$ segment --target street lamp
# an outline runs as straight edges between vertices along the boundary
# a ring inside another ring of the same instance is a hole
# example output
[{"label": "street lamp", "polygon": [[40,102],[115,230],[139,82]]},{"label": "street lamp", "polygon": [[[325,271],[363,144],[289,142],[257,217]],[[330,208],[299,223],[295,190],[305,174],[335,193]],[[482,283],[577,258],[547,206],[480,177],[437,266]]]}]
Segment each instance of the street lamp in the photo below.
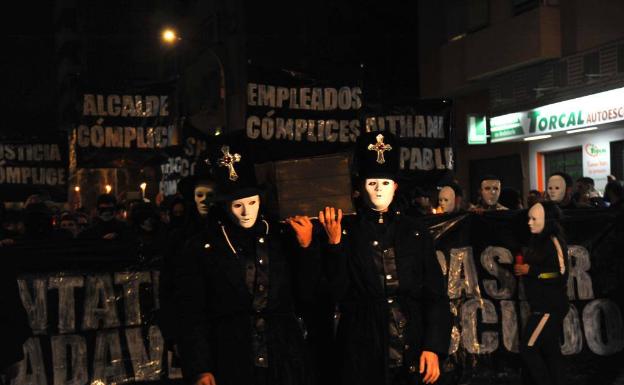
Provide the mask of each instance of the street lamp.
[{"label": "street lamp", "polygon": [[162,32],[161,37],[164,43],[171,44],[171,45],[176,43],[180,39],[177,34],[176,31],[170,28],[165,28]]},{"label": "street lamp", "polygon": [[[161,33],[161,39],[173,61],[173,70],[176,82],[175,95],[177,113],[188,117],[190,122],[201,131],[207,134],[220,135],[227,119],[226,114],[225,75],[222,61],[214,50],[216,42],[179,35],[177,31],[169,27],[164,27]],[[204,89],[206,84],[211,85],[215,84],[210,80],[218,78],[218,92],[213,89]],[[189,82],[191,78],[201,80]],[[216,75],[212,75],[213,70]]]}]

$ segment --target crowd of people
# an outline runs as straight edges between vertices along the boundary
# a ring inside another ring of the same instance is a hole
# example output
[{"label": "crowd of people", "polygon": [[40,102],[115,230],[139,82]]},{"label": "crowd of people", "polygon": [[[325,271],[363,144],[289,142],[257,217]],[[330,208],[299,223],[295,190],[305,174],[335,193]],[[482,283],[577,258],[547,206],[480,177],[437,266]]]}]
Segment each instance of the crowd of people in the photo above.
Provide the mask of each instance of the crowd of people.
[{"label": "crowd of people", "polygon": [[[157,200],[157,205],[145,200],[118,202],[114,194],[100,194],[90,216],[86,208],[60,212],[42,195],[32,195],[20,210],[1,208],[0,248],[33,241],[89,240],[134,242],[143,255],[160,259],[161,278],[159,324],[168,347],[182,360],[185,378],[195,385],[250,384],[307,384],[315,375],[321,383],[325,371],[340,384],[386,384],[401,385],[436,382],[440,374],[440,363],[447,354],[451,328],[447,294],[430,235],[415,217],[447,213],[516,210],[525,207],[518,192],[504,187],[498,175],[481,176],[477,202],[465,204],[461,187],[456,182],[439,185],[436,198],[417,187],[400,199],[394,195],[398,187],[396,157],[390,150],[391,135],[361,136],[359,181],[355,187],[361,199],[357,216],[343,218],[340,208],[327,207],[319,213],[317,231],[308,216],[288,217],[284,226],[273,227],[261,212],[262,193],[245,156],[224,145],[213,161],[197,168],[195,175],[181,182],[179,195]],[[532,190],[526,200],[530,232],[534,234],[525,261],[517,261],[514,271],[519,276],[526,276],[528,299],[535,311],[524,334],[522,352],[536,383],[561,383],[561,359],[556,352],[558,333],[568,305],[564,294],[567,266],[565,240],[558,225],[561,209],[600,208],[622,209],[622,183],[610,179],[603,196],[597,193],[592,178],[580,178],[575,182],[565,172],[550,175],[545,192]],[[307,359],[296,303],[301,299],[311,301],[323,279],[338,312],[334,352],[317,352],[317,361]]]},{"label": "crowd of people", "polygon": [[504,186],[501,177],[494,175],[485,175],[480,178],[479,183],[478,195],[475,202],[466,202],[462,188],[456,181],[442,184],[433,192],[429,193],[418,187],[411,190],[409,194],[409,206],[408,213],[418,217],[432,214],[466,212],[481,212],[494,210],[516,210],[527,209],[538,203],[546,201],[553,201],[562,209],[609,208],[613,210],[621,210],[624,206],[624,183],[613,176],[609,176],[603,195],[596,189],[594,180],[589,177],[579,177],[574,184],[572,177],[566,173],[556,171],[548,179],[546,191],[530,190],[526,198],[526,205],[523,201],[521,193],[516,189]]}]

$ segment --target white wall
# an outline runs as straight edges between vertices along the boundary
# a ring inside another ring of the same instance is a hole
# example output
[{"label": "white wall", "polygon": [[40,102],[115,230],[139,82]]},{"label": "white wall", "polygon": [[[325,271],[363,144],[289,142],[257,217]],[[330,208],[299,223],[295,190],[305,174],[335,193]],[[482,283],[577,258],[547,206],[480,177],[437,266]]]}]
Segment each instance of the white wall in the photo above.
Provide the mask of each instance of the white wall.
[{"label": "white wall", "polygon": [[624,127],[618,128],[600,129],[583,133],[560,136],[554,138],[536,141],[529,144],[529,163],[530,189],[537,189],[537,154],[540,153],[556,151],[574,147],[578,147],[593,141],[607,141],[611,142],[615,141],[624,140]]}]

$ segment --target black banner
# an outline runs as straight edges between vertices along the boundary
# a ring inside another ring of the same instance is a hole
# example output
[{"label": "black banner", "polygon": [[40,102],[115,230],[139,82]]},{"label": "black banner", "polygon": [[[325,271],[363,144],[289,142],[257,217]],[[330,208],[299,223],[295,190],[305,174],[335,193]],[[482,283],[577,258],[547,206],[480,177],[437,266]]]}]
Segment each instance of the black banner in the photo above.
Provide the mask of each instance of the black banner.
[{"label": "black banner", "polygon": [[[514,252],[528,243],[527,212],[490,212],[482,216],[465,214],[427,218],[436,241],[437,257],[445,273],[454,321],[449,359],[445,362],[443,384],[469,383],[474,384],[519,384],[522,362],[519,356],[519,338],[530,311],[521,281],[513,275]],[[615,377],[624,378],[620,363],[624,361],[624,261],[621,254],[624,236],[623,230],[613,212],[590,209],[565,212],[564,229],[567,236],[570,267],[567,293],[572,304],[561,333],[561,351],[566,357],[567,384],[615,384]]]},{"label": "black banner", "polygon": [[205,134],[190,125],[184,124],[182,132],[183,132],[181,145],[167,151],[168,156],[160,165],[160,174],[159,191],[166,196],[173,195],[177,192],[177,183],[183,178],[190,176],[195,175],[195,168],[198,161],[203,161],[200,156],[205,156],[208,144],[214,141],[214,137]]},{"label": "black banner", "polygon": [[250,139],[258,163],[288,159],[301,158],[347,151],[352,147],[360,133],[368,131],[390,131],[398,137],[401,175],[407,182],[434,185],[450,170],[454,169],[452,130],[450,125],[452,105],[448,100],[421,100],[409,106],[379,105],[366,105],[366,92],[354,82],[323,82],[289,71],[274,72],[253,67],[250,71],[247,92],[246,138]]},{"label": "black banner", "polygon": [[363,106],[363,90],[353,82],[333,83],[309,78],[304,75],[284,70],[280,71],[264,70],[257,67],[249,67],[247,95],[246,137],[260,148],[266,149],[256,155],[258,162],[271,161],[304,157],[338,152],[347,148],[357,139],[362,129],[360,116]]},{"label": "black banner", "polygon": [[[20,297],[28,312],[34,336],[25,345],[26,360],[22,362],[19,376],[13,385],[35,385],[77,383],[132,383],[136,382],[165,383],[181,376],[171,355],[167,352],[154,315],[158,305],[159,276],[155,262],[140,259],[134,249],[104,242],[93,244],[76,242],[67,244],[15,246],[12,250],[24,272],[19,279]],[[449,216],[432,216],[425,219],[436,240],[437,256],[446,278],[454,322],[449,358],[442,364],[441,384],[518,384],[522,364],[518,352],[518,338],[529,310],[517,278],[512,274],[513,250],[527,243],[526,212],[498,212],[484,215],[464,214]],[[570,260],[568,291],[572,306],[565,320],[561,348],[566,359],[568,384],[613,384],[624,375],[621,365],[624,359],[624,260],[621,253],[624,237],[621,226],[611,212],[598,210],[566,212],[564,224],[568,239]]]},{"label": "black banner", "polygon": [[0,201],[24,201],[29,195],[39,193],[43,191],[48,192],[52,200],[60,202],[66,201],[68,188],[67,183],[68,149],[66,136],[59,136],[52,139],[39,138],[30,140],[18,141],[4,140],[0,142]]},{"label": "black banner", "polygon": [[384,106],[376,109],[368,108],[364,118],[365,131],[389,131],[396,136],[400,145],[399,152],[399,159],[400,175],[403,187],[417,185],[435,186],[444,175],[455,168],[455,161],[453,145],[453,133],[450,125],[452,105],[449,100],[422,100],[410,106]]},{"label": "black banner", "polygon": [[77,158],[77,167],[82,168],[116,168],[140,165],[154,157],[163,156],[163,151],[180,143],[172,103],[172,89],[168,86],[159,86],[136,89],[128,89],[105,92],[101,91],[84,93],[82,97],[82,116],[74,131],[74,140]]}]

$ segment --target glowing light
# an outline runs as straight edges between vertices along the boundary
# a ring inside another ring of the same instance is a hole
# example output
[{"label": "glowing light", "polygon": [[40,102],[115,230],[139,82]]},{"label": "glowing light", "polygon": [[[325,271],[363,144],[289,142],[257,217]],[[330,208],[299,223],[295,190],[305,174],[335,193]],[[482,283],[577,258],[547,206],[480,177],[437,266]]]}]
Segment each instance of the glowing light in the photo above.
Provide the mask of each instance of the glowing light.
[{"label": "glowing light", "polygon": [[166,43],[171,44],[175,43],[179,39],[175,30],[168,28],[166,28],[162,33],[162,40]]},{"label": "glowing light", "polygon": [[107,194],[111,194],[110,193],[112,190],[112,186],[108,184],[106,185],[105,186],[105,190]]},{"label": "glowing light", "polygon": [[148,184],[144,182],[140,184],[140,188],[142,192],[142,199],[145,200],[145,192],[147,185]]},{"label": "glowing light", "polygon": [[75,186],[74,189],[75,192],[80,192],[81,188],[80,190],[80,186]]},{"label": "glowing light", "polygon": [[536,135],[538,136],[533,136],[524,138],[523,140],[526,141],[531,141],[545,139],[550,138],[553,136],[551,135]]},{"label": "glowing light", "polygon": [[591,127],[584,128],[569,130],[565,132],[568,134],[578,133],[581,132],[597,130],[598,128],[597,126],[593,126]]}]

